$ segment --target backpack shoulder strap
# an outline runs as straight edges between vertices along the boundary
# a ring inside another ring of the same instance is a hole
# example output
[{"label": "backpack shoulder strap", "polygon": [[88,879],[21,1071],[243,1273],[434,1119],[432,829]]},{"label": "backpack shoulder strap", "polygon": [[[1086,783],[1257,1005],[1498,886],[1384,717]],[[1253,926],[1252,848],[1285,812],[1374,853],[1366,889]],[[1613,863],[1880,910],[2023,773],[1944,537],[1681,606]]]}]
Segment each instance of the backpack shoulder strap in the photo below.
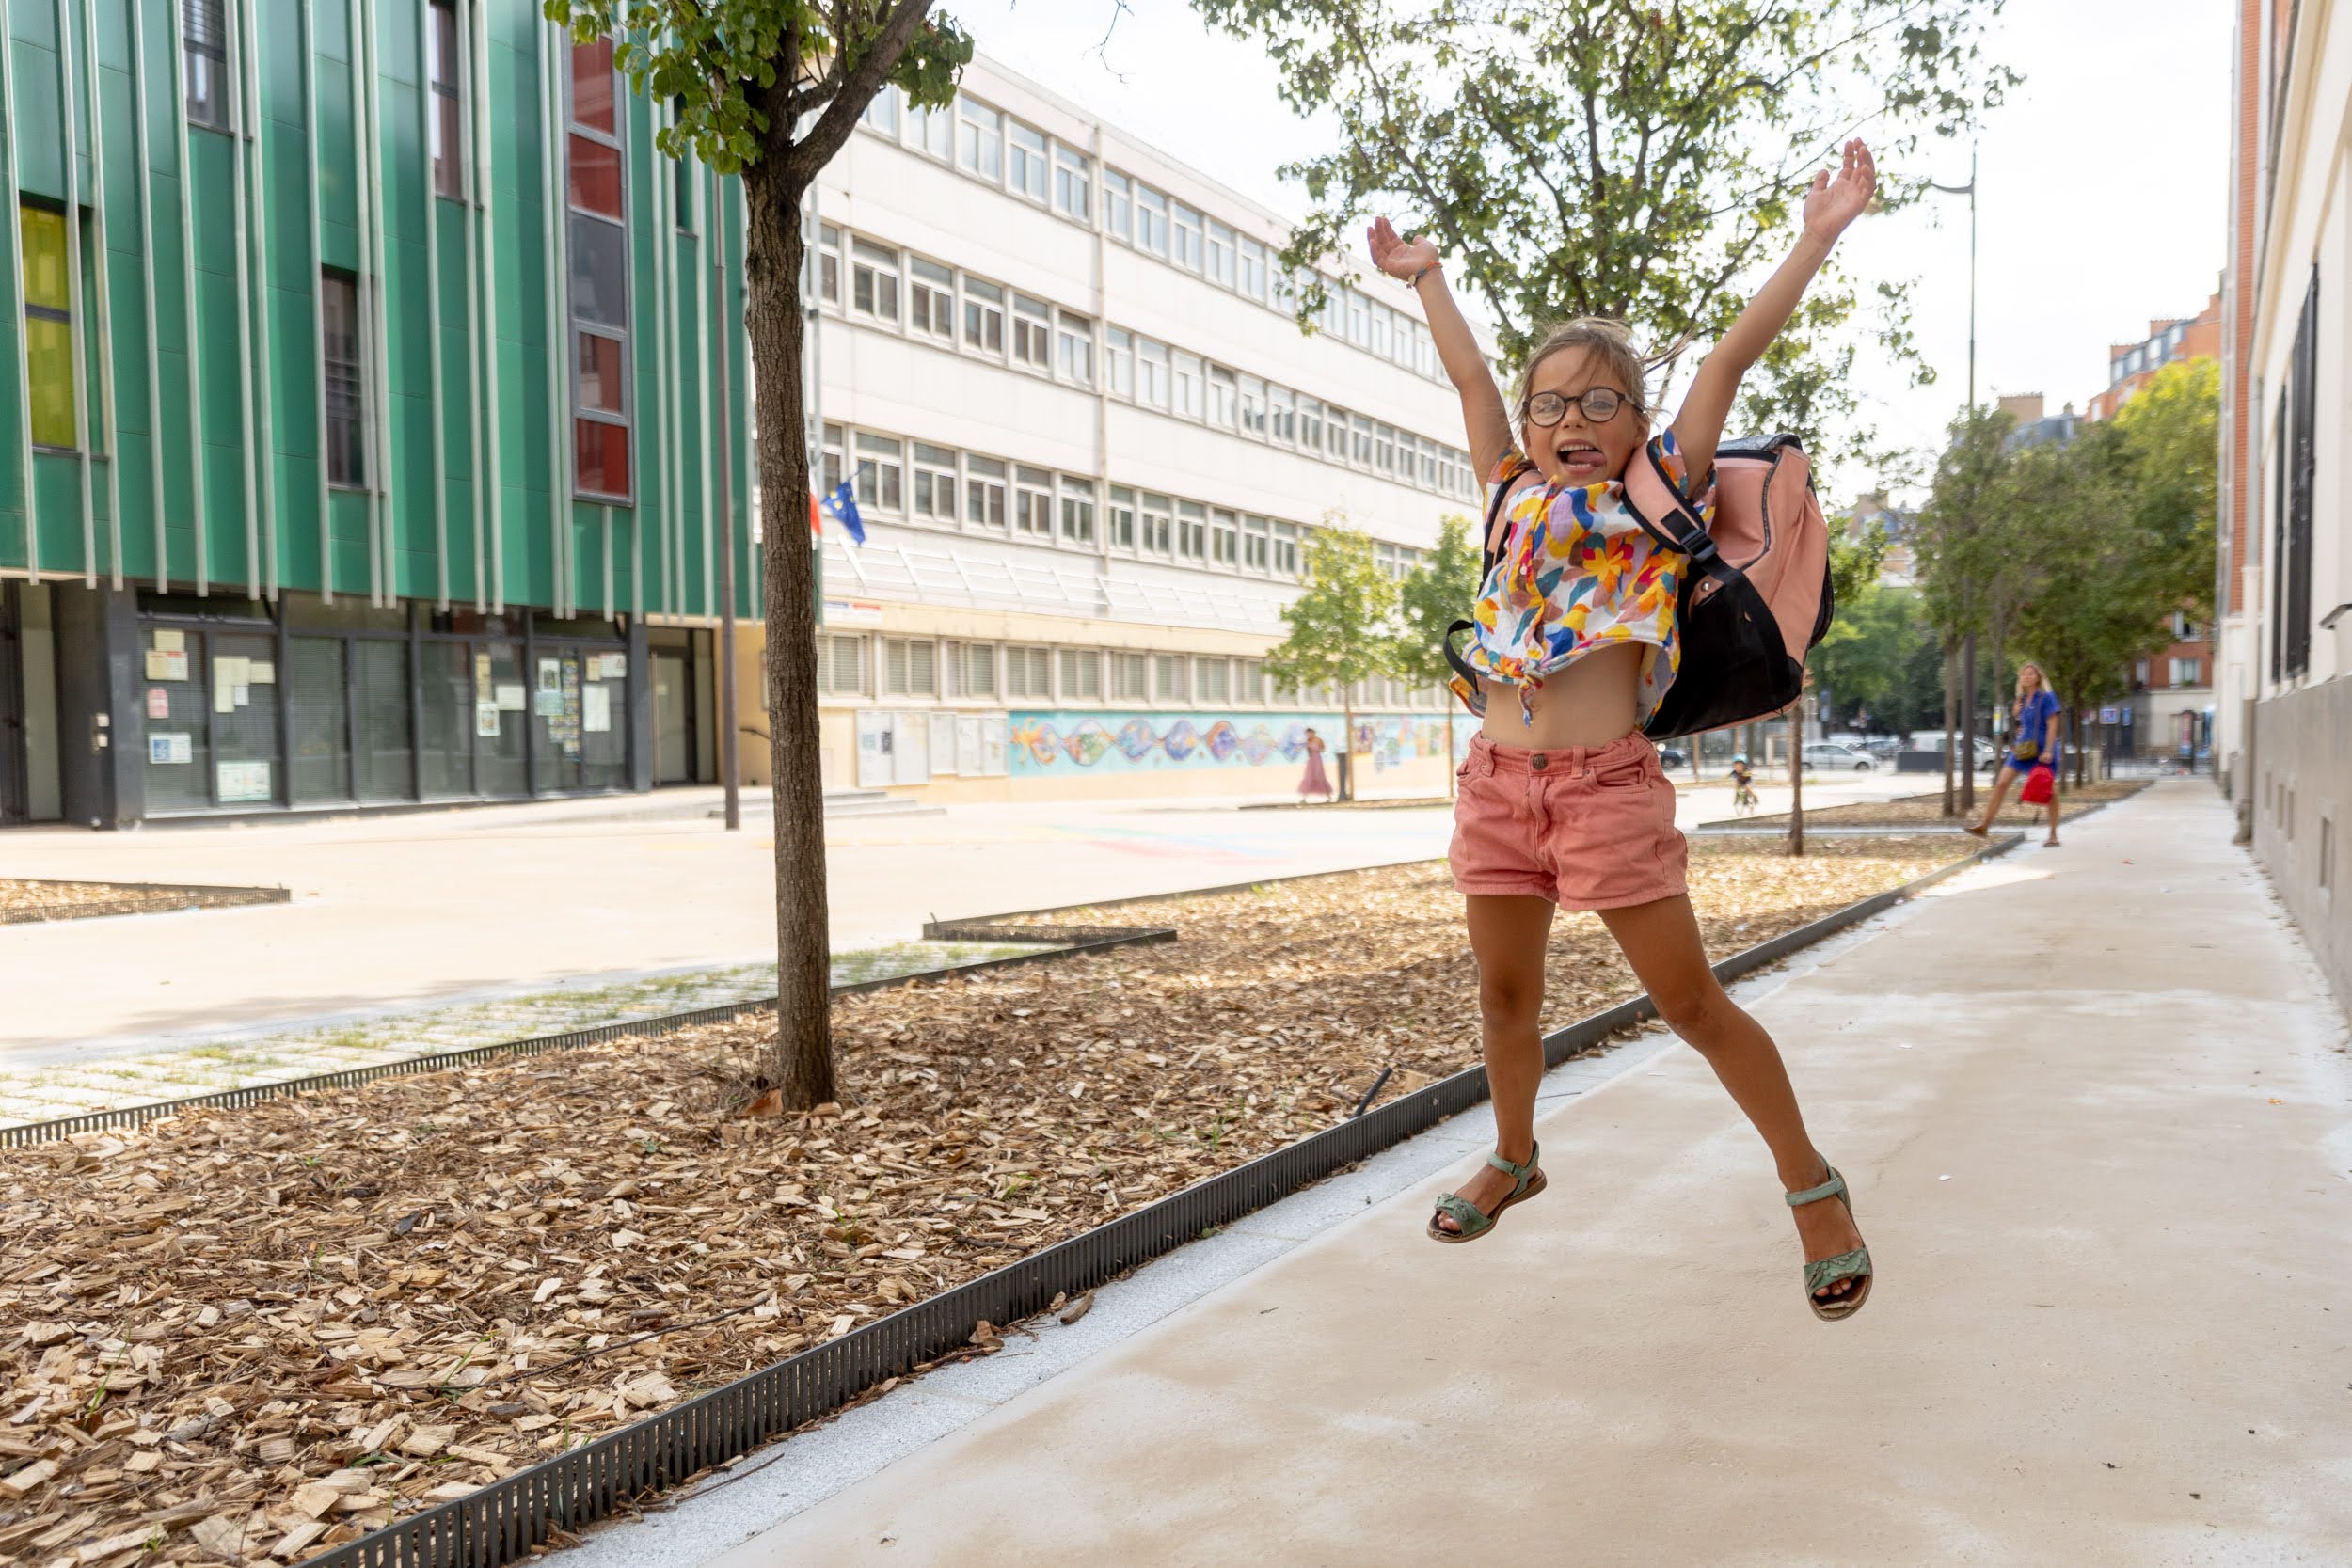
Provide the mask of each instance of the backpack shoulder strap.
[{"label": "backpack shoulder strap", "polygon": [[1635,518],[1658,545],[1686,555],[1700,571],[1709,571],[1722,561],[1710,535],[1666,468],[1656,439],[1646,442],[1629,464],[1624,479],[1624,495]]},{"label": "backpack shoulder strap", "polygon": [[[1501,552],[1504,503],[1519,476],[1517,472],[1492,487],[1482,533],[1480,586],[1482,593]],[[1485,711],[1478,673],[1462,658],[1454,642],[1459,633],[1476,631],[1473,622],[1459,618],[1449,625],[1440,642],[1446,661],[1472,695],[1470,703],[1475,712]]]}]

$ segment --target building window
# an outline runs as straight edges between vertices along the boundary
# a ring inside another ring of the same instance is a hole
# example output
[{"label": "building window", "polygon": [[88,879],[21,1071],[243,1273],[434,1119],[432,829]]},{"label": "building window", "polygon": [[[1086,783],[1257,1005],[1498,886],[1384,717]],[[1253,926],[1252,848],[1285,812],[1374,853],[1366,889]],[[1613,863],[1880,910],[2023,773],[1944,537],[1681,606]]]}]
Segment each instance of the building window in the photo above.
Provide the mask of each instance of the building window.
[{"label": "building window", "polygon": [[822,428],[821,457],[824,487],[828,494],[838,488],[844,478],[844,431],[839,424],[827,423]]},{"label": "building window", "polygon": [[1369,346],[1375,355],[1384,359],[1392,357],[1392,341],[1391,313],[1387,307],[1374,306],[1371,311],[1372,335]]},{"label": "building window", "polygon": [[440,196],[460,199],[465,197],[463,98],[459,16],[454,0],[432,0],[429,9],[429,70],[431,95],[430,150],[436,192]]},{"label": "building window", "polygon": [[1328,458],[1335,463],[1344,464],[1347,460],[1348,435],[1350,416],[1335,405],[1327,405],[1327,429],[1326,448]]},{"label": "building window", "polygon": [[993,698],[996,693],[996,646],[984,643],[963,643],[955,645],[951,673],[954,678],[955,694],[964,697]]},{"label": "building window", "polygon": [[2280,520],[2279,554],[2283,569],[2277,612],[2284,641],[2282,678],[2305,675],[2310,667],[2313,614],[2312,586],[2317,385],[2320,349],[2319,278],[2313,267],[2291,357],[2281,457],[2284,502]]},{"label": "building window", "polygon": [[1169,554],[1172,548],[1172,505],[1168,496],[1145,493],[1140,496],[1142,518],[1141,546],[1147,551],[1163,556]]},{"label": "building window", "polygon": [[2202,668],[2201,660],[2194,658],[2175,658],[2170,659],[2171,685],[2175,687],[2194,687],[2202,684]]},{"label": "building window", "polygon": [[1171,204],[1171,260],[1181,266],[1200,273],[1204,265],[1202,218],[1200,213],[1179,202]]},{"label": "building window", "polygon": [[574,485],[582,494],[626,501],[631,495],[630,447],[632,410],[628,303],[628,264],[621,141],[612,41],[601,38],[571,48],[571,121],[567,142],[569,171],[570,302],[573,323]]},{"label": "building window", "polygon": [[1373,422],[1362,415],[1352,415],[1350,420],[1352,437],[1351,454],[1354,465],[1359,469],[1369,470],[1373,467],[1374,451]]},{"label": "building window", "polygon": [[1154,700],[1161,702],[1184,702],[1186,698],[1187,660],[1181,655],[1164,655],[1153,656]]},{"label": "building window", "polygon": [[1091,546],[1094,541],[1094,492],[1091,481],[1065,476],[1061,480],[1060,511],[1061,537],[1066,544]]},{"label": "building window", "polygon": [[1396,466],[1397,451],[1396,434],[1392,428],[1383,423],[1375,425],[1375,470],[1384,475],[1393,475],[1397,472]]},{"label": "building window", "polygon": [[1014,120],[1009,123],[1009,186],[1015,193],[1042,203],[1048,196],[1048,170],[1046,139],[1042,133]]},{"label": "building window", "polygon": [[1124,242],[1130,238],[1133,204],[1130,181],[1124,174],[1106,168],[1103,171],[1104,209],[1104,230],[1113,237]]},{"label": "building window", "polygon": [[945,106],[927,109],[909,104],[907,114],[910,145],[943,162],[952,161],[955,125],[953,109]]},{"label": "building window", "polygon": [[227,133],[233,127],[223,0],[180,0],[183,15],[183,60],[187,117],[191,123]]},{"label": "building window", "polygon": [[1230,430],[1235,426],[1238,407],[1237,383],[1234,372],[1222,367],[1212,366],[1208,372],[1210,422]]},{"label": "building window", "polygon": [[1015,293],[1013,304],[1013,359],[1040,371],[1051,372],[1051,309],[1045,302]]},{"label": "building window", "polygon": [[1057,212],[1081,222],[1091,222],[1090,165],[1088,158],[1066,148],[1057,147],[1054,159],[1054,207]]},{"label": "building window", "polygon": [[1243,294],[1261,303],[1266,301],[1268,277],[1266,247],[1258,241],[1245,236],[1239,242],[1239,266],[1238,288]]},{"label": "building window", "polygon": [[1206,410],[1203,363],[1199,356],[1178,350],[1172,354],[1174,409],[1177,414],[1195,420],[1203,419]]},{"label": "building window", "polygon": [[1109,696],[1112,701],[1125,703],[1149,702],[1151,689],[1149,656],[1140,653],[1114,652],[1109,657]]},{"label": "building window", "polygon": [[1229,289],[1235,285],[1235,235],[1232,228],[1211,217],[1206,222],[1206,271],[1210,280]]},{"label": "building window", "polygon": [[321,275],[323,384],[326,427],[327,483],[340,487],[361,487],[367,483],[367,431],[358,285],[355,276],[326,268]]},{"label": "building window", "polygon": [[1266,383],[1256,377],[1245,375],[1239,378],[1240,397],[1240,424],[1244,433],[1263,438],[1268,434],[1267,399]]},{"label": "building window", "polygon": [[1135,187],[1136,221],[1134,243],[1137,247],[1165,258],[1168,254],[1169,226],[1168,198],[1162,194],[1137,183]]},{"label": "building window", "polygon": [[1163,409],[1169,406],[1170,386],[1169,350],[1166,344],[1139,337],[1136,341],[1137,384],[1136,400],[1141,404]]},{"label": "building window", "polygon": [[1136,491],[1125,486],[1110,486],[1108,494],[1107,519],[1107,544],[1123,550],[1134,550],[1137,545]]},{"label": "building window", "polygon": [[1346,290],[1344,295],[1346,335],[1349,341],[1361,348],[1371,347],[1373,305],[1369,297],[1358,291]]},{"label": "building window", "polygon": [[1273,529],[1273,568],[1279,575],[1295,578],[1298,574],[1299,564],[1298,531],[1296,525],[1289,523],[1276,523]]},{"label": "building window", "polygon": [[1239,558],[1239,520],[1234,513],[1219,509],[1213,514],[1212,541],[1212,558],[1218,565],[1237,566]]},{"label": "building window", "polygon": [[1135,391],[1135,366],[1134,339],[1126,329],[1111,326],[1104,326],[1104,355],[1108,392],[1123,399],[1132,399]]},{"label": "building window", "polygon": [[955,303],[952,273],[948,268],[918,257],[909,257],[908,296],[910,326],[951,346],[955,331]]},{"label": "building window", "polygon": [[999,358],[1004,355],[1004,291],[996,285],[973,279],[967,276],[964,281],[964,341],[966,347]]},{"label": "building window", "polygon": [[1007,465],[997,460],[973,456],[965,460],[965,520],[970,525],[1000,531],[1005,530],[1007,518]]},{"label": "building window", "polygon": [[23,203],[19,211],[25,294],[26,373],[31,394],[31,441],[38,446],[72,450],[78,447],[69,247],[65,214],[44,207]]},{"label": "building window", "polygon": [[914,515],[920,519],[952,526],[957,520],[957,453],[952,450],[917,442],[914,444]]},{"label": "building window", "polygon": [[1270,560],[1270,531],[1268,519],[1258,516],[1249,516],[1245,525],[1243,563],[1250,571],[1263,574],[1268,570]]},{"label": "building window", "polygon": [[1239,703],[1255,705],[1264,703],[1264,681],[1263,661],[1255,659],[1245,659],[1240,661],[1233,700]]},{"label": "building window", "polygon": [[1049,541],[1053,533],[1053,476],[1048,470],[1016,465],[1014,493],[1016,531]]},{"label": "building window", "polygon": [[1320,400],[1302,395],[1297,398],[1297,444],[1311,453],[1321,453],[1324,444],[1323,420],[1323,405]]},{"label": "building window", "polygon": [[897,252],[860,241],[852,242],[852,304],[857,310],[895,326],[898,321],[899,258]]},{"label": "building window", "polygon": [[1002,117],[995,111],[966,97],[958,100],[959,134],[959,166],[993,183],[1001,180],[1004,138]]},{"label": "building window", "polygon": [[1297,398],[1292,390],[1279,386],[1269,386],[1267,390],[1268,407],[1267,434],[1275,440],[1286,446],[1295,444],[1297,438]]},{"label": "building window", "polygon": [[863,124],[893,139],[897,137],[899,111],[898,92],[894,87],[884,86],[869,103],[861,119]]},{"label": "building window", "polygon": [[[841,231],[834,225],[820,225],[818,254],[818,292],[822,300],[837,309],[841,304]],[[686,230],[689,222],[686,203],[680,202],[679,228]]]},{"label": "building window", "polygon": [[1051,651],[1043,647],[1008,647],[1005,651],[1006,694],[1008,698],[1051,700]]},{"label": "building window", "polygon": [[[678,232],[691,234],[697,231],[693,210],[697,183],[694,171],[699,166],[693,153],[688,152],[670,160],[672,222]],[[834,290],[827,297],[838,306],[838,231],[828,225],[820,227],[820,235],[831,234],[836,261],[833,277]],[[683,120],[688,109],[683,94],[673,100],[673,125]]]},{"label": "building window", "polygon": [[859,433],[855,442],[858,460],[854,493],[861,507],[874,507],[898,513],[903,506],[902,445],[898,439]]},{"label": "building window", "polygon": [[1177,505],[1178,537],[1178,552],[1182,557],[1195,561],[1205,561],[1207,554],[1207,518],[1205,509],[1198,503],[1180,500]]},{"label": "building window", "polygon": [[1059,652],[1060,697],[1063,702],[1074,701],[1100,702],[1102,697],[1101,655],[1093,650],[1063,649]]},{"label": "building window", "polygon": [[819,690],[822,695],[865,695],[868,686],[868,639],[863,636],[836,635],[820,635],[818,640]]},{"label": "building window", "polygon": [[1231,701],[1231,686],[1230,664],[1225,658],[1203,657],[1194,659],[1195,700],[1204,705],[1214,704],[1222,705]]},{"label": "building window", "polygon": [[937,692],[936,645],[929,640],[887,639],[883,641],[887,695],[935,697]]},{"label": "building window", "polygon": [[1061,378],[1076,385],[1089,387],[1093,386],[1093,325],[1089,319],[1062,312],[1057,316],[1057,368]]}]

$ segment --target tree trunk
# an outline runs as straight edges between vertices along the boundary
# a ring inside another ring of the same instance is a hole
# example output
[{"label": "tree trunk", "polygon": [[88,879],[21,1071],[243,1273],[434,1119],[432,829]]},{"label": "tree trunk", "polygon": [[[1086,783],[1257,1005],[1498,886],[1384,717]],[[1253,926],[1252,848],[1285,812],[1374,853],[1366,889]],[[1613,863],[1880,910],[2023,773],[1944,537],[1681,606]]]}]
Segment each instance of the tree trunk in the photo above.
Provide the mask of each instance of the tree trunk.
[{"label": "tree trunk", "polygon": [[1962,721],[1960,790],[1960,806],[1963,813],[1973,816],[1976,808],[1974,742],[1977,735],[1978,674],[1978,652],[1974,632],[1963,638],[1961,695]]},{"label": "tree trunk", "polygon": [[1790,766],[1792,791],[1788,833],[1788,854],[1799,858],[1804,854],[1803,799],[1803,758],[1804,701],[1802,695],[1789,710],[1789,728],[1791,753]]},{"label": "tree trunk", "polygon": [[810,493],[803,372],[801,191],[764,161],[748,166],[742,176],[748,218],[746,318],[756,391],[755,450],[767,527],[762,560],[771,764],[778,972],[777,1043],[770,1076],[787,1110],[805,1110],[838,1099],[830,1032],[830,948],[815,644],[816,603],[813,553],[799,526]]},{"label": "tree trunk", "polygon": [[1338,776],[1335,782],[1342,802],[1351,801],[1355,799],[1352,762],[1354,752],[1354,734],[1352,692],[1343,682],[1342,691],[1343,712],[1343,742],[1340,750]]},{"label": "tree trunk", "polygon": [[1955,715],[1956,704],[1955,668],[1957,657],[1957,649],[1947,642],[1944,654],[1944,755],[1943,816],[1949,818],[1959,815],[1956,800],[1954,765],[1956,736]]}]

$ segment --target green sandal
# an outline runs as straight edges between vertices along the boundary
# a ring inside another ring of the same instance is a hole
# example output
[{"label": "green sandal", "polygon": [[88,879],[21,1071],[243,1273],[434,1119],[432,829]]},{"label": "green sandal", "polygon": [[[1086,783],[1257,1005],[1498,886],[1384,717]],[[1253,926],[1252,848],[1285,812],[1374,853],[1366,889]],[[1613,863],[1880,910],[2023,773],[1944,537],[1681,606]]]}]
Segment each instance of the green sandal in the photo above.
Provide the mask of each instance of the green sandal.
[{"label": "green sandal", "polygon": [[[1475,1240],[1491,1230],[1502,1212],[1544,1191],[1548,1180],[1538,1165],[1540,1146],[1534,1146],[1525,1164],[1515,1164],[1495,1152],[1487,1155],[1487,1164],[1512,1177],[1516,1184],[1511,1194],[1499,1203],[1491,1215],[1484,1212],[1456,1194],[1447,1193],[1439,1197],[1426,1232],[1434,1240],[1451,1244]],[[1438,1224],[1439,1217],[1451,1217],[1461,1229],[1448,1230]]]},{"label": "green sandal", "polygon": [[[1874,1273],[1866,1245],[1827,1259],[1806,1262],[1804,1266],[1805,1294],[1815,1315],[1827,1322],[1840,1321],[1859,1310],[1868,1295]],[[1844,1202],[1851,1219],[1852,1210],[1847,1184],[1834,1167],[1829,1167],[1829,1180],[1813,1188],[1783,1195],[1791,1209],[1836,1197]],[[1860,1281],[1846,1295],[1823,1299],[1815,1292],[1847,1278]]]}]

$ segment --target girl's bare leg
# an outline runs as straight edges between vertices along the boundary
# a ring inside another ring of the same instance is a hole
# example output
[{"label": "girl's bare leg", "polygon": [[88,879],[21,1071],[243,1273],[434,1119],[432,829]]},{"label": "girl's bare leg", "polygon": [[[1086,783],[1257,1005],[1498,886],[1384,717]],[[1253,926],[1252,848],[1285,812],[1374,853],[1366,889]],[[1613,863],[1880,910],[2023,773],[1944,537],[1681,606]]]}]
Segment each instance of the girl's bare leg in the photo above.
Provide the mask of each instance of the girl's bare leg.
[{"label": "girl's bare leg", "polygon": [[[1601,916],[1666,1022],[1705,1059],[1767,1143],[1785,1191],[1811,1188],[1827,1180],[1827,1164],[1810,1140],[1782,1060],[1767,1031],[1727,997],[1709,966],[1688,895],[1678,895],[1644,905],[1601,911]],[[1792,1210],[1807,1261],[1836,1256],[1863,1244],[1845,1204],[1822,1201]],[[1824,1301],[1849,1292],[1855,1282],[1840,1281],[1821,1292]]]},{"label": "girl's bare leg", "polygon": [[[1498,1132],[1497,1152],[1515,1164],[1524,1164],[1534,1148],[1533,1121],[1537,1090],[1543,1071],[1540,1016],[1545,982],[1545,956],[1554,906],[1534,895],[1467,895],[1466,905],[1469,932],[1478,966],[1483,1051]],[[1484,1164],[1458,1190],[1459,1195],[1486,1214],[1513,1191],[1513,1179]],[[1460,1228],[1450,1217],[1439,1216],[1437,1223],[1447,1231]]]},{"label": "girl's bare leg", "polygon": [[1968,830],[1980,836],[1986,834],[2004,802],[2009,792],[2019,777],[2017,770],[2005,762],[1994,783],[1992,794],[1979,821]]}]

